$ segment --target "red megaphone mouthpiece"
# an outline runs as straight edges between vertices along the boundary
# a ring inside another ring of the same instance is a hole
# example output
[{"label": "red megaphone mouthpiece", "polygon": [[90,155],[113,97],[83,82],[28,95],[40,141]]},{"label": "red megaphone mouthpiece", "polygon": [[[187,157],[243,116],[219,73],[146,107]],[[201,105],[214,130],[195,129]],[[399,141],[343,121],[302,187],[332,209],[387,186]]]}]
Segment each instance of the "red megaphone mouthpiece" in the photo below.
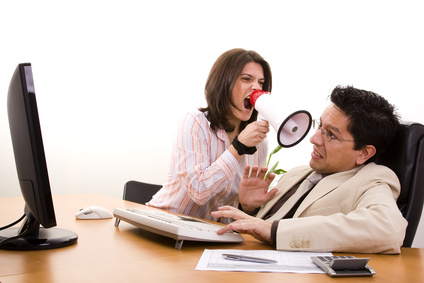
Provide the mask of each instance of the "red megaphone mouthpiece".
[{"label": "red megaphone mouthpiece", "polygon": [[270,95],[271,93],[267,91],[261,90],[256,90],[252,92],[250,96],[250,102],[254,108],[255,106],[255,104],[258,98],[264,94],[268,94]]}]

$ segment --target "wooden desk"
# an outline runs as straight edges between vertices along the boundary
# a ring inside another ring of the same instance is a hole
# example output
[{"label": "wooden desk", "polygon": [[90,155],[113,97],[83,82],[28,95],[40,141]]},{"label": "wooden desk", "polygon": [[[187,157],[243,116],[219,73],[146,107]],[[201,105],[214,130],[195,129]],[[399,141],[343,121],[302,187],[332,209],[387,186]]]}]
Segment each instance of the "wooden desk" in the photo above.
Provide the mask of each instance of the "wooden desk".
[{"label": "wooden desk", "polygon": [[[174,240],[144,231],[122,221],[118,228],[114,226],[114,219],[100,220],[76,220],[74,215],[80,208],[92,205],[102,206],[112,211],[115,207],[126,208],[137,207],[141,205],[102,195],[89,194],[85,195],[59,195],[54,197],[54,202],[58,227],[75,231],[79,236],[78,243],[72,246],[59,249],[42,251],[12,251],[0,250],[0,283],[29,282],[58,283],[97,282],[101,283],[110,282],[229,282],[298,282],[358,282],[358,278],[332,278],[324,274],[264,273],[202,271],[194,270],[205,248],[212,249],[232,248],[237,249],[274,249],[270,245],[262,243],[249,236],[245,236],[245,242],[241,244],[221,244],[190,242],[185,242],[181,250],[174,249]],[[374,277],[360,278],[361,282],[397,282],[424,282],[424,249],[403,248],[401,255],[365,255],[371,257],[370,264],[377,273]],[[19,198],[0,198],[0,227],[10,223],[19,218],[23,212],[23,200]]]}]

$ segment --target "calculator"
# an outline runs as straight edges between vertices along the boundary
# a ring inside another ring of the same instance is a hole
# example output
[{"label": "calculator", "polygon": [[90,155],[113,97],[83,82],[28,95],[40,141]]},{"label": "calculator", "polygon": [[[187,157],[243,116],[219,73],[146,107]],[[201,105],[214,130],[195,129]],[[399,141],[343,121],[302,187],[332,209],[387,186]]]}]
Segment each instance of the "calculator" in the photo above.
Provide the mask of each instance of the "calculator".
[{"label": "calculator", "polygon": [[311,258],[313,262],[330,276],[332,277],[355,276],[373,276],[376,272],[367,264],[370,258],[357,258],[353,256],[312,256]]}]

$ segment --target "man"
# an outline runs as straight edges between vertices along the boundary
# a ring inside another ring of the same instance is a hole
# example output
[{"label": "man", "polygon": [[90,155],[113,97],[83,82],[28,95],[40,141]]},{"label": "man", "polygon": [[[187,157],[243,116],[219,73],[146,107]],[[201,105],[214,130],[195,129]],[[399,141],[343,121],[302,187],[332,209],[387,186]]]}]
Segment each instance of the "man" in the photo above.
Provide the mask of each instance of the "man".
[{"label": "man", "polygon": [[[239,190],[239,198],[242,211],[230,206],[220,207],[218,211],[211,213],[215,217],[227,217],[236,220],[219,231],[219,234],[232,230],[250,234],[261,241],[273,243],[278,250],[295,251],[313,251],[375,253],[399,253],[404,237],[407,224],[397,207],[396,202],[400,192],[400,185],[395,173],[388,168],[371,162],[377,155],[382,153],[395,135],[399,122],[393,106],[380,96],[374,93],[349,87],[336,87],[330,96],[331,102],[321,116],[316,133],[310,139],[313,149],[309,166],[303,166],[292,169],[281,178],[275,189],[267,190],[275,175],[271,175],[264,180],[266,168],[253,167],[249,178],[249,167],[247,167]],[[308,191],[309,180],[317,176],[322,178],[313,188]]]}]

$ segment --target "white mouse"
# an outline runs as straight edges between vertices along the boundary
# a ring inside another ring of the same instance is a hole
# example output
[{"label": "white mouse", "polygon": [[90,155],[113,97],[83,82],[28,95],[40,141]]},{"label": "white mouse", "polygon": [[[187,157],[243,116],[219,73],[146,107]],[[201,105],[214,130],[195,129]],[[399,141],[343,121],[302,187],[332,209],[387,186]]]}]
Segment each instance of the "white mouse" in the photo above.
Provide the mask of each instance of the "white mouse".
[{"label": "white mouse", "polygon": [[104,208],[97,206],[90,206],[79,210],[74,216],[78,219],[105,219],[112,218],[113,216],[111,212]]}]

